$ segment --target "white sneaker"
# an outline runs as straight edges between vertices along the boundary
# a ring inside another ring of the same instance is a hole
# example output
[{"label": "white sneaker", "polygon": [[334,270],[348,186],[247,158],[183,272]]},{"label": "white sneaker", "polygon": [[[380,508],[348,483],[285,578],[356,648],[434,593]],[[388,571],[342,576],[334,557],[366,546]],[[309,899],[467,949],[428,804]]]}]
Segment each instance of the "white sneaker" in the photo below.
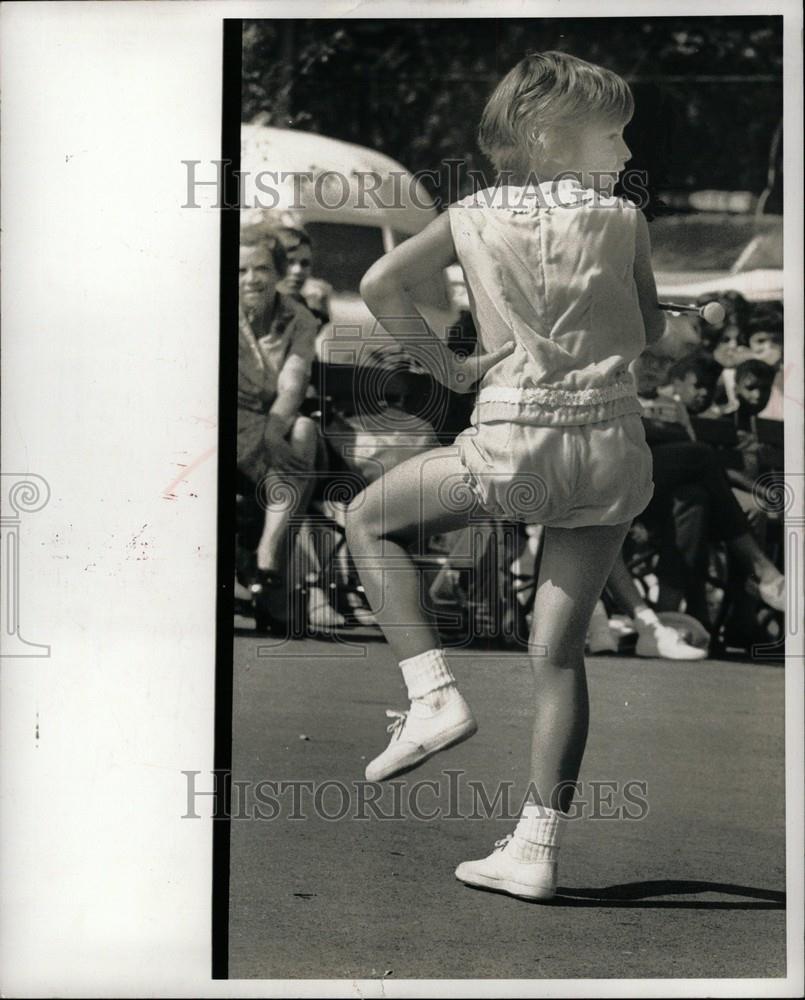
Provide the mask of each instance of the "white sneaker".
[{"label": "white sneaker", "polygon": [[365,775],[367,781],[381,781],[413,768],[437,752],[467,739],[477,731],[477,724],[467,703],[458,691],[454,694],[440,710],[432,710],[417,701],[413,702],[409,711],[404,713],[386,709],[386,715],[392,720],[386,729],[392,735],[387,749],[367,765]]},{"label": "white sneaker", "polygon": [[550,900],[555,896],[557,885],[557,860],[543,860],[532,862],[522,862],[512,857],[510,845],[513,839],[512,834],[495,843],[496,850],[487,858],[461,863],[454,873],[459,880],[473,887],[504,893],[527,900]]},{"label": "white sneaker", "polygon": [[638,639],[636,647],[636,655],[645,657],[692,661],[705,659],[708,655],[707,650],[690,645],[675,629],[658,623],[649,627],[641,625],[638,629]]}]

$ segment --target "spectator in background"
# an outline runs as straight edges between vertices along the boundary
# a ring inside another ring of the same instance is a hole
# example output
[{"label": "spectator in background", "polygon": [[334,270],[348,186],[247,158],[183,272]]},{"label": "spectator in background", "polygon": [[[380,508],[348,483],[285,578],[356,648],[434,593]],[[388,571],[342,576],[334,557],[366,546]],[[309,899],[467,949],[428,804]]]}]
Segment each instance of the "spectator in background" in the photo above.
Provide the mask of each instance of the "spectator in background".
[{"label": "spectator in background", "polygon": [[757,414],[763,419],[783,420],[783,342],[782,313],[775,317],[761,316],[751,324],[748,339],[749,347],[754,358],[772,368],[774,376],[767,405]]},{"label": "spectator in background", "polygon": [[727,469],[727,475],[739,502],[746,513],[755,535],[761,543],[765,544],[768,520],[766,510],[774,507],[769,501],[763,506],[758,504],[756,495],[760,489],[758,480],[762,473],[776,468],[782,471],[783,457],[779,450],[760,442],[757,431],[756,418],[767,406],[775,376],[774,370],[763,362],[753,359],[741,363],[735,370],[735,389],[739,407],[733,414],[738,436],[738,449]]},{"label": "spectator in background", "polygon": [[305,304],[322,326],[330,320],[329,301],[332,289],[327,282],[313,277],[313,256],[311,238],[302,225],[294,227],[284,226],[278,230],[278,235],[283,244],[288,262],[288,268],[280,286],[280,291]]},{"label": "spectator in background", "polygon": [[[302,225],[291,218],[286,218],[276,231],[283,245],[288,262],[286,273],[280,285],[280,291],[306,306],[317,321],[319,332],[330,320],[329,302],[332,288],[326,281],[313,277],[314,261],[312,243],[309,234]],[[327,547],[320,531],[316,531],[311,523],[305,523],[300,532],[300,555],[303,561],[308,603],[308,623],[312,629],[329,629],[344,625],[345,617],[331,605],[321,577],[322,561],[327,556],[317,552],[317,546],[325,552]]]},{"label": "spectator in background", "polygon": [[752,353],[748,345],[748,336],[745,328],[731,323],[723,329],[713,349],[713,358],[725,369],[731,369],[751,357]]},{"label": "spectator in background", "polygon": [[671,371],[674,365],[673,359],[653,358],[649,361],[641,361],[636,370],[639,374],[637,379],[638,393],[643,409],[643,422],[647,433],[651,430],[650,444],[670,443],[685,440],[695,441],[695,436],[688,411],[681,399],[677,398],[669,381]]},{"label": "spectator in background", "polygon": [[659,574],[662,610],[675,610],[684,595],[689,613],[708,625],[703,586],[708,541],[723,541],[755,593],[772,608],[782,612],[785,607],[784,578],[750,532],[746,517],[734,496],[718,455],[709,445],[694,441],[687,412],[678,400],[658,400],[657,389],[666,382],[674,359],[643,354],[634,365],[638,394],[645,406],[643,423],[654,462],[654,497],[641,518],[658,534],[660,545]]},{"label": "spectator in background", "polygon": [[665,393],[682,404],[691,416],[699,416],[711,406],[722,368],[707,352],[699,351],[674,363],[669,372],[669,385],[658,389],[659,394]]},{"label": "spectator in background", "polygon": [[286,268],[286,255],[272,228],[258,224],[241,229],[239,273],[239,341],[237,423],[237,465],[241,493],[258,496],[265,511],[262,532],[256,548],[256,565],[248,575],[257,621],[280,633],[288,628],[288,566],[294,522],[309,502],[318,444],[315,422],[298,412],[309,385],[318,323],[306,308],[277,290]]},{"label": "spectator in background", "polygon": [[768,405],[775,376],[774,369],[762,361],[753,358],[740,363],[735,370],[735,392],[738,405],[735,414],[736,426],[741,430],[750,430],[754,420]]},{"label": "spectator in background", "polygon": [[749,344],[749,327],[752,314],[752,306],[739,292],[727,292],[713,300],[712,296],[705,296],[707,300],[719,302],[725,308],[725,319],[721,325],[707,329],[708,325],[702,320],[700,326],[715,360],[721,365],[723,369],[714,401],[716,408],[709,416],[733,412],[737,405],[734,388],[734,370],[737,365],[753,356]]},{"label": "spectator in background", "polygon": [[[763,492],[756,482],[762,470],[759,456],[764,450],[758,443],[756,434],[752,430],[754,416],[765,406],[774,372],[759,361],[747,360],[735,368],[735,385],[738,407],[730,416],[738,428],[738,448],[717,452],[736,499],[746,515],[751,529],[762,546],[765,542],[767,522],[766,509],[758,503],[758,494]],[[669,385],[657,388],[658,397],[670,397],[683,405],[690,416],[722,417],[721,409],[711,406],[721,368],[708,354],[698,353],[675,363],[669,371]],[[668,441],[674,433],[680,441],[683,432],[694,441],[695,433],[689,422],[680,417],[676,428],[674,411],[659,413],[655,407],[648,419],[666,417],[665,426],[654,431],[655,439],[661,435]]]},{"label": "spectator in background", "polygon": [[[329,301],[332,289],[326,281],[312,277],[314,263],[312,243],[309,234],[291,213],[284,213],[274,222],[276,235],[283,247],[287,262],[286,271],[278,286],[280,293],[304,305],[317,321],[317,331],[330,320]],[[322,580],[322,562],[328,559],[329,545],[310,521],[306,520],[302,525],[298,537],[298,548],[306,589],[308,625],[315,630],[327,630],[345,624],[344,616],[332,606]],[[326,465],[326,450],[321,450],[318,465]]]}]

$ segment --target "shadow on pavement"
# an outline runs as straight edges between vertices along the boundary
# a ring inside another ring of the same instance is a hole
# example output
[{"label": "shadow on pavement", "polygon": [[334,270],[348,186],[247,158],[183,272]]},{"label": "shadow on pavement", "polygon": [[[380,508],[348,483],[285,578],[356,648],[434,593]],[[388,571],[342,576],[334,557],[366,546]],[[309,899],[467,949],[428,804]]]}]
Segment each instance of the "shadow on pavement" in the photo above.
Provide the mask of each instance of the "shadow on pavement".
[{"label": "shadow on pavement", "polygon": [[[590,907],[598,906],[636,908],[646,907],[659,908],[784,910],[786,897],[784,892],[720,883],[690,880],[655,880],[651,881],[627,883],[599,888],[559,888],[554,903],[559,905]],[[748,898],[741,900],[671,900],[657,897],[672,895],[690,895],[712,893]]]}]

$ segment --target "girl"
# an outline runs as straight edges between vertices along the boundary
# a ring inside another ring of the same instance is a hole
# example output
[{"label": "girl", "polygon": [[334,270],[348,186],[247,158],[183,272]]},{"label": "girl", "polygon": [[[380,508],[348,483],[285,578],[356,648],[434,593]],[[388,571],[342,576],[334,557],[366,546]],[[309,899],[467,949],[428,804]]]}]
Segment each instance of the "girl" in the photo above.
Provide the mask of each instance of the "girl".
[{"label": "girl", "polygon": [[[632,203],[606,195],[631,154],[621,135],[634,110],[630,87],[614,73],[560,52],[529,54],[508,73],[489,99],[480,124],[479,144],[508,182],[459,201],[427,228],[379,260],[364,276],[360,292],[376,319],[448,387],[464,393],[481,380],[471,425],[448,447],[431,450],[396,467],[352,502],[347,527],[349,546],[361,562],[363,586],[399,662],[412,704],[408,713],[391,713],[391,743],[366,769],[367,780],[382,780],[413,768],[435,752],[471,736],[477,728],[472,712],[459,692],[436,633],[421,611],[418,578],[407,549],[417,540],[464,525],[477,505],[493,515],[547,526],[529,645],[537,687],[529,792],[516,831],[487,858],[460,864],[455,875],[465,883],[530,899],[549,899],[555,894],[557,853],[584,751],[588,726],[588,701],[583,652],[589,619],[631,522],[652,497],[651,454],[645,442],[630,364],[665,329],[651,269],[647,222]],[[416,310],[411,289],[457,260],[464,269],[480,343],[473,357],[453,356]]]}]

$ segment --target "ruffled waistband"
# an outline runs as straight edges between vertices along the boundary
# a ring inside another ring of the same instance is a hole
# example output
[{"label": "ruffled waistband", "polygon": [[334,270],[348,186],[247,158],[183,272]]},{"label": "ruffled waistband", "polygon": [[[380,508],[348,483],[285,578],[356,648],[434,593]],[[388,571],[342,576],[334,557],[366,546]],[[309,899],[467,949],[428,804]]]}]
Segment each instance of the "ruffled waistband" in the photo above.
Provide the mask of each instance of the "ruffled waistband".
[{"label": "ruffled waistband", "polygon": [[549,386],[522,388],[507,386],[485,386],[478,394],[471,419],[473,424],[502,420],[541,426],[580,425],[613,419],[629,414],[642,412],[633,381],[629,379],[599,387],[575,390]]}]

